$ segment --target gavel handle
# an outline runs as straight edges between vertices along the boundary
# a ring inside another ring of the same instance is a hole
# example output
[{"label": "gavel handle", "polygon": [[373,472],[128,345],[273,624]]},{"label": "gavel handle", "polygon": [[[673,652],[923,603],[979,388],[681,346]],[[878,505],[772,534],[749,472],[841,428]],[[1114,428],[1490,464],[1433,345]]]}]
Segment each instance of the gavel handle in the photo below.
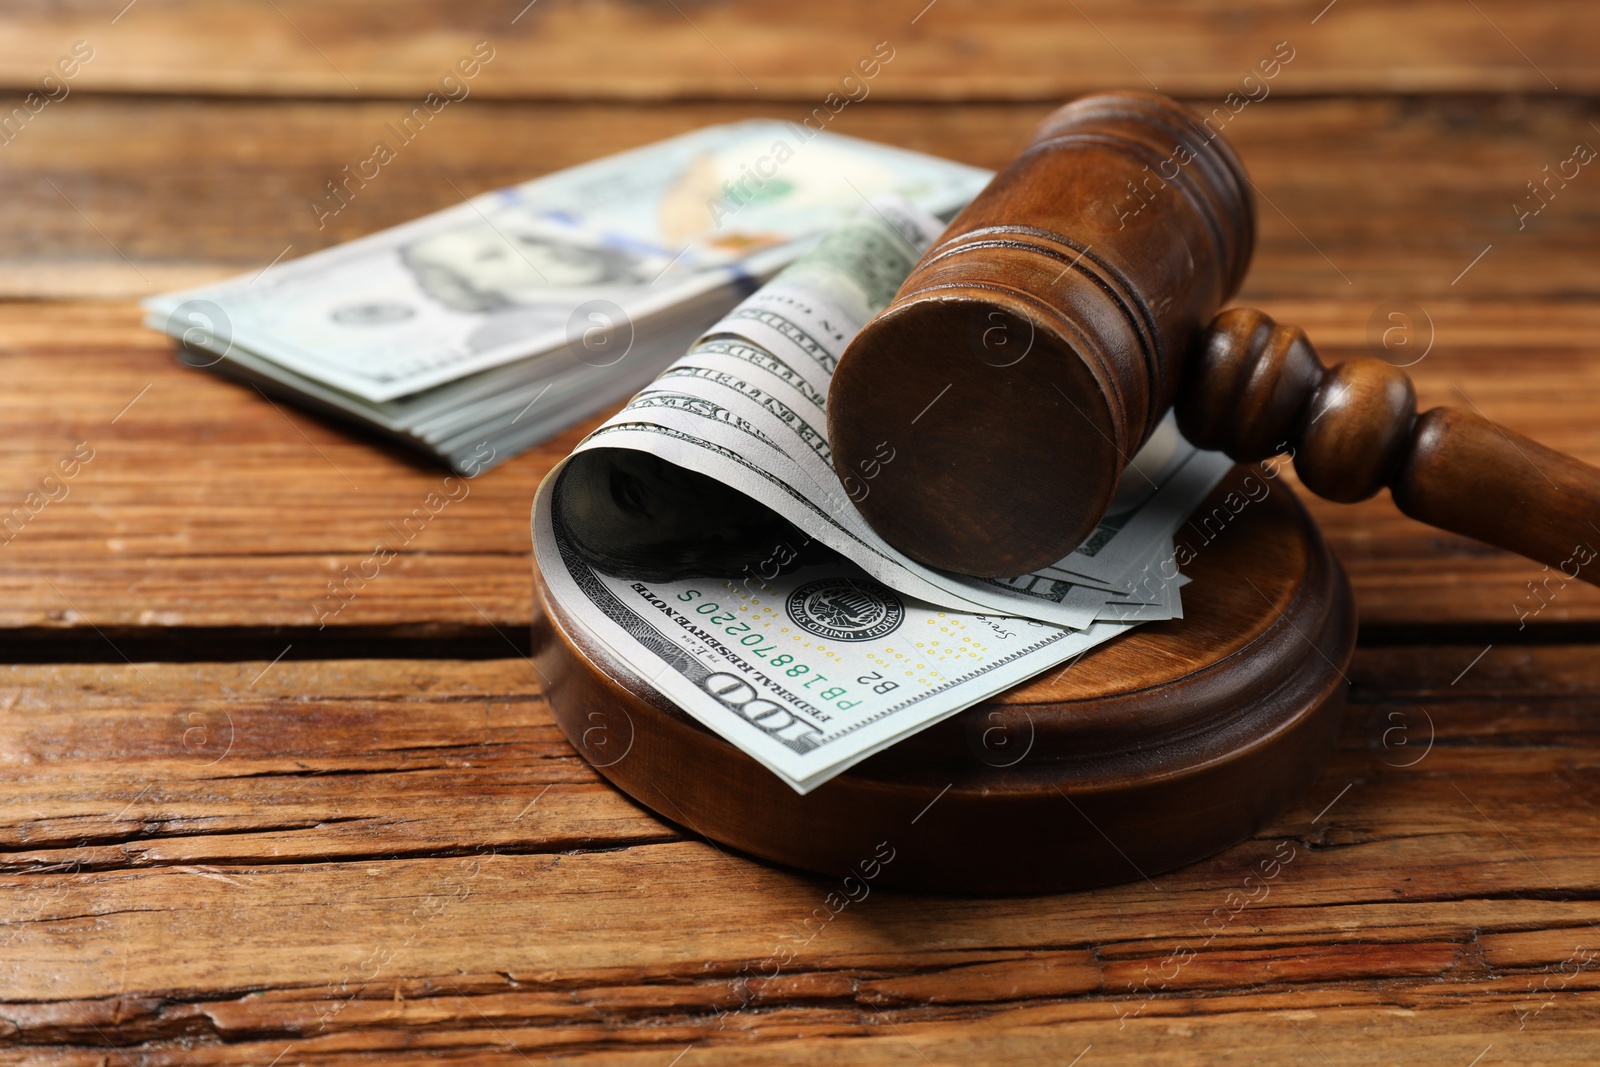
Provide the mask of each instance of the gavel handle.
[{"label": "gavel handle", "polygon": [[1377,359],[1358,359],[1327,368],[1299,328],[1281,325],[1253,309],[1232,309],[1216,316],[1189,360],[1176,405],[1180,429],[1198,447],[1224,451],[1237,462],[1253,463],[1288,451],[1303,483],[1319,496],[1342,502],[1361,501],[1387,485],[1400,511],[1422,522],[1519,553],[1563,572],[1564,577],[1600,585],[1600,470],[1539,444],[1474,413],[1443,407],[1417,414],[1414,385],[1402,371]]}]

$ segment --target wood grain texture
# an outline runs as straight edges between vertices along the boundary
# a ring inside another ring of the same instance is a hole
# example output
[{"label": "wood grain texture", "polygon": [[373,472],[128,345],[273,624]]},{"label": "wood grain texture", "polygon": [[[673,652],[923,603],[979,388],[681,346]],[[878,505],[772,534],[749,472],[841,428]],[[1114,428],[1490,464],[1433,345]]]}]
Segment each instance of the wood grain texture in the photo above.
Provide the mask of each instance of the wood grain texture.
[{"label": "wood grain texture", "polygon": [[[146,633],[210,627],[264,632],[268,657],[294,642],[293,656],[310,655],[334,632],[364,630],[419,639],[465,637],[489,657],[522,647],[531,609],[528,507],[541,476],[594,424],[579,426],[470,483],[471,491],[403,546],[395,529],[446,474],[409,454],[285,406],[275,407],[253,391],[177,365],[165,338],[139,326],[136,309],[126,304],[0,304],[0,365],[11,388],[0,394],[0,517],[8,514],[82,441],[96,450],[58,503],[49,503],[0,548],[0,625],[51,640],[73,636],[80,655],[122,662],[118,648]],[[1429,303],[1436,343],[1425,359],[1410,368],[1422,404],[1475,405],[1498,422],[1593,464],[1600,461],[1600,427],[1592,417],[1600,371],[1591,338],[1600,335],[1600,313],[1576,304]],[[1383,495],[1355,506],[1325,503],[1301,492],[1351,576],[1361,617],[1367,626],[1489,626],[1509,635],[1521,625],[1518,612],[1537,606],[1526,583],[1544,578],[1538,565],[1405,519]],[[1329,360],[1366,355],[1370,303],[1264,302],[1273,315],[1303,324]],[[379,541],[401,552],[340,614],[324,619],[328,582],[367,557]],[[1600,620],[1600,592],[1573,584],[1551,597],[1529,625]]]},{"label": "wood grain texture", "polygon": [[335,96],[422,96],[476,40],[491,41],[498,55],[473,86],[483,97],[569,99],[777,98],[819,103],[880,39],[894,43],[896,58],[872,90],[887,99],[1026,99],[1056,102],[1078,93],[1111,87],[1159,88],[1161,92],[1223,96],[1281,41],[1290,41],[1297,57],[1269,87],[1282,94],[1496,91],[1593,93],[1600,79],[1587,45],[1600,28],[1593,6],[1577,0],[1522,4],[1507,0],[1408,0],[1384,5],[1303,3],[1160,0],[1135,6],[1100,0],[1063,5],[1033,0],[996,7],[977,0],[924,0],[873,6],[826,0],[800,8],[771,0],[737,4],[690,0],[665,5],[606,0],[581,4],[495,0],[316,3],[311,0],[279,0],[268,6],[241,0],[141,0],[119,15],[124,4],[77,0],[68,3],[12,5],[0,20],[0,85],[31,88],[75,39],[91,43],[96,55],[77,78],[80,87],[109,91]]},{"label": "wood grain texture", "polygon": [[[946,1061],[1065,1062],[1092,1042],[1096,1058],[1190,1062],[1264,1048],[1293,1062],[1371,1063],[1374,1048],[1426,1062],[1466,1062],[1486,1046],[1533,1063],[1553,1062],[1592,1028],[1600,980],[1582,952],[1595,948],[1600,835],[1591,816],[1600,762],[1591,649],[1493,649],[1457,678],[1475,648],[1433,647],[1358,651],[1340,751],[1304,800],[1237,849],[1152,882],[1054,897],[978,901],[875,892],[816,931],[796,932],[833,883],[762,866],[688,838],[621,799],[561,741],[524,660],[4,667],[0,776],[5,922],[0,924],[0,1052],[11,1062],[271,1062],[406,1062],[449,1053],[477,1063],[561,1053],[595,1062],[664,1062],[680,1052],[758,1062],[897,1062]],[[794,966],[762,981],[758,967],[779,945],[799,948]],[[1261,882],[1263,861],[1278,856],[1277,876]]]},{"label": "wood grain texture", "polygon": [[[473,194],[709,124],[762,115],[799,122],[809,110],[793,103],[690,103],[668,106],[502,104],[469,100],[444,111],[347,207],[320,229],[310,205],[344,166],[361,162],[409,106],[394,102],[286,102],[85,97],[52,105],[0,152],[0,225],[10,238],[0,250],[0,295],[57,298],[139,295],[261,270],[280,255],[297,256],[450,206]],[[1275,96],[1245,109],[1224,126],[1261,198],[1255,259],[1239,299],[1255,307],[1273,299],[1415,300],[1592,298],[1600,293],[1600,268],[1589,236],[1600,226],[1600,183],[1587,166],[1536,215],[1520,222],[1513,205],[1533,206],[1526,185],[1569,158],[1578,141],[1600,146],[1600,111],[1585,99],[1501,97],[1295,100]],[[1052,104],[913,106],[870,99],[839,114],[828,129],[998,169],[1018,150]],[[0,97],[0,113],[18,99]]]}]

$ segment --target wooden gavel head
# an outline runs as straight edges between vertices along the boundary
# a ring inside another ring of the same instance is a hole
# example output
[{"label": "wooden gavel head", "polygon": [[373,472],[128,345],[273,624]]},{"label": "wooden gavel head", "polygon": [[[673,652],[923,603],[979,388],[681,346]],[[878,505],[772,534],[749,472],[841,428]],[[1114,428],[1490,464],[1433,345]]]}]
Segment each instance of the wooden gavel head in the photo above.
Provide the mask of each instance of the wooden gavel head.
[{"label": "wooden gavel head", "polygon": [[1063,558],[1095,528],[1113,497],[1121,472],[1171,406],[1195,336],[1243,280],[1253,247],[1255,223],[1248,179],[1230,147],[1188,110],[1163,96],[1109,92],[1080,98],[1048,116],[1025,149],[957,218],[913,270],[892,303],[853,340],[836,370],[829,394],[829,436],[836,468],[848,486],[874,475],[856,505],[881,536],[911,557],[938,568],[982,576],[1020,575]]},{"label": "wooden gavel head", "polygon": [[1148,94],[1116,93],[1083,97],[1047,117],[1024,152],[969,205],[918,263],[892,302],[861,331],[842,356],[829,391],[828,424],[835,468],[864,517],[885,540],[911,557],[938,568],[985,577],[1022,575],[1064,558],[1102,519],[1128,461],[1175,402],[1180,429],[1191,442],[1247,463],[1288,452],[1305,486],[1328,499],[1355,502],[1388,487],[1398,508],[1416,519],[1539,559],[1569,579],[1600,583],[1600,471],[1468,412],[1440,407],[1418,415],[1414,387],[1404,372],[1373,358],[1325,367],[1302,332],[1245,308],[1213,314],[1238,289],[1250,257],[1254,228],[1248,177],[1223,140],[1176,102]]}]

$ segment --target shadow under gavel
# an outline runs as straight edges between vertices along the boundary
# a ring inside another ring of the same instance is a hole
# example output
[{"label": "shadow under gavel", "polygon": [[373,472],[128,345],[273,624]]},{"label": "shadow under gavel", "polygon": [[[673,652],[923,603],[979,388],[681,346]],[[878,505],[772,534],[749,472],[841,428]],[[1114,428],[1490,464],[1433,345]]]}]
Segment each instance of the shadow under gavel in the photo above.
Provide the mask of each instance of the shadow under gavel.
[{"label": "shadow under gavel", "polygon": [[1049,115],[1024,151],[955,220],[914,269],[892,302],[849,344],[828,394],[829,439],[840,478],[874,477],[858,508],[877,532],[898,549],[933,567],[980,576],[1005,577],[1033,572],[1070,554],[1104,517],[1128,461],[1172,407],[1188,440],[1246,463],[1289,452],[1303,484],[1323,498],[1353,503],[1387,486],[1401,511],[1425,523],[1497,545],[1600,585],[1600,471],[1469,412],[1439,407],[1418,415],[1413,385],[1403,371],[1371,358],[1325,367],[1302,332],[1249,309],[1216,310],[1239,289],[1251,256],[1255,225],[1249,178],[1218,130],[1174,101],[1150,93],[1107,93],[1080,98]]}]

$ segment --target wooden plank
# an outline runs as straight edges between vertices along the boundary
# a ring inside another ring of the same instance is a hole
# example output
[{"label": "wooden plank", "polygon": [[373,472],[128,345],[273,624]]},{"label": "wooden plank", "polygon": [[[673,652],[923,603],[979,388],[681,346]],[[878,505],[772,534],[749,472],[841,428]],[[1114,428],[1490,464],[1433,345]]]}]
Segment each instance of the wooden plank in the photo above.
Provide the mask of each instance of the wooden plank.
[{"label": "wooden plank", "polygon": [[[363,160],[407,109],[397,102],[260,104],[259,102],[82,98],[45,112],[7,147],[0,177],[0,226],[12,237],[0,255],[0,297],[134,296],[261,270],[280,256],[294,257],[458,203],[462,197],[706,125],[760,115],[799,121],[806,111],[791,104],[699,103],[656,108],[467,103],[443,112],[335,216],[325,219],[326,184]],[[1566,160],[1578,142],[1600,143],[1584,102],[1563,99],[1301,100],[1273,97],[1240,113],[1223,130],[1243,155],[1261,196],[1258,246],[1246,299],[1334,297],[1378,303],[1387,300],[1591,298],[1600,293],[1600,260],[1591,254],[1600,224],[1600,183],[1581,172],[1539,214],[1520,221],[1513,205],[1535,206],[1525,185]],[[1049,104],[916,106],[871,100],[841,114],[829,129],[997,169],[1012,157]]]},{"label": "wooden plank", "polygon": [[[23,788],[11,792],[19,819],[0,833],[8,852],[0,867],[15,871],[67,861],[84,869],[177,864],[235,863],[248,854],[291,862],[489,849],[547,852],[679,839],[676,833],[649,821],[576,758],[545,710],[532,663],[512,659],[478,663],[336,661],[124,667],[114,675],[74,668],[22,668],[5,682],[1,749],[11,765],[41,760],[74,784],[50,798],[30,773]],[[65,704],[60,692],[82,680],[119,678],[128,689],[91,687]],[[82,745],[91,735],[115,740],[110,748]],[[301,692],[316,694],[311,708],[297,709]],[[476,798],[468,811],[458,803],[464,790]]]},{"label": "wooden plank", "polygon": [[[1487,1045],[1544,1063],[1595,1027],[1600,971],[1585,955],[1599,938],[1600,840],[1590,812],[1600,775],[1591,648],[1494,649],[1457,680],[1451,648],[1363,650],[1352,667],[1355,688],[1338,755],[1306,796],[1244,844],[1205,863],[1127,886],[1053,897],[967,901],[873,891],[798,945],[793,933],[831,887],[825,880],[763,867],[681,834],[614,794],[559,739],[524,660],[0,667],[0,902],[0,1055],[7,1062],[87,1062],[112,1042],[145,1062],[403,1062],[448,1053],[474,1063],[560,1052],[594,1062],[662,1062],[685,1050],[749,1062],[884,1061],[1066,1062],[1092,1042],[1095,1057],[1193,1062],[1243,1049],[1358,1063],[1342,1046],[1377,1038],[1423,1063],[1466,1063]],[[1264,894],[1245,881],[1271,856],[1283,862]],[[762,970],[775,945],[799,949],[792,967]],[[1420,758],[1422,716],[1435,726]],[[1397,712],[1413,746],[1396,743]]]},{"label": "wooden plank", "polygon": [[[24,504],[60,460],[85,443],[94,455],[42,510],[0,544],[0,627],[49,639],[76,635],[73,655],[120,661],[123,645],[140,634],[218,627],[266,631],[256,653],[271,656],[293,642],[296,656],[315,655],[330,631],[441,637],[472,635],[493,657],[523,646],[531,608],[528,506],[538,482],[588,427],[578,427],[470,483],[417,534],[403,524],[446,474],[407,453],[268,400],[251,390],[175,364],[166,339],[139,326],[137,312],[125,304],[16,304],[0,307],[0,365],[11,388],[0,396],[0,515]],[[1600,428],[1592,416],[1600,375],[1590,338],[1600,335],[1600,311],[1569,303],[1508,303],[1429,303],[1437,341],[1425,359],[1412,367],[1423,404],[1476,405],[1492,418],[1592,463],[1600,463]],[[1600,592],[1579,583],[1528,589],[1547,575],[1535,564],[1417,524],[1397,513],[1385,495],[1355,506],[1309,501],[1353,578],[1363,621],[1370,626],[1488,625],[1513,638],[1525,611],[1532,626],[1600,620]],[[1371,306],[1360,302],[1266,301],[1267,312],[1306,326],[1330,360],[1366,355]],[[400,553],[341,608],[327,589],[380,542]],[[135,644],[127,654],[159,655],[157,645]]]},{"label": "wooden plank", "polygon": [[583,99],[764,98],[820,103],[880,40],[891,43],[894,59],[871,85],[873,94],[895,99],[1052,99],[1114,84],[1222,98],[1285,40],[1295,59],[1268,87],[1283,94],[1495,91],[1593,93],[1600,77],[1586,46],[1600,31],[1593,5],[1574,0],[1544,2],[1405,0],[1382,5],[1158,0],[1133,6],[1093,0],[1065,7],[1034,0],[995,7],[975,0],[917,0],[888,7],[824,0],[801,9],[780,3],[640,5],[617,0],[579,4],[532,4],[515,0],[363,2],[332,5],[296,0],[260,5],[241,0],[148,0],[127,6],[80,2],[21,6],[0,17],[0,85],[32,88],[76,40],[87,41],[94,55],[69,86],[105,91],[422,97],[479,41],[489,42],[496,56],[470,86],[484,97]]},{"label": "wooden plank", "polygon": [[[1445,1000],[1461,988],[1429,985],[1377,995],[1350,991],[1332,996],[1264,995],[1202,1001],[1174,997],[1145,1018],[1122,1023],[1103,1006],[1049,1000],[1009,1007],[1006,1013],[955,1020],[851,1007],[729,1015],[726,1030],[703,1038],[687,1012],[633,1026],[592,1011],[588,1025],[540,1026],[560,1009],[510,1005],[492,994],[430,995],[481,1011],[467,1027],[400,1030],[396,1023],[429,1021],[432,1005],[411,1000],[372,1006],[367,1018],[394,1028],[286,1042],[281,1036],[256,1040],[246,1031],[223,1044],[172,1043],[153,1051],[139,1045],[139,1062],[151,1064],[267,1063],[286,1048],[306,1064],[361,1063],[416,1064],[449,1061],[473,1065],[529,1062],[535,1056],[580,1064],[661,1065],[678,1053],[715,1064],[906,1064],[964,1062],[1062,1065],[1091,1050],[1096,1062],[1135,1065],[1154,1061],[1182,1065],[1237,1061],[1247,1055],[1294,1063],[1371,1064],[1375,1047],[1408,1063],[1458,1067],[1490,1048],[1537,1066],[1569,1063],[1594,1040],[1593,991],[1576,983],[1536,1019],[1537,1031],[1517,1031],[1518,1013],[1534,1010],[1504,983],[1498,995],[1478,988],[1482,998],[1463,1004]],[[118,1061],[104,1049],[33,1047],[0,1063],[98,1065]],[[219,1011],[195,1008],[191,1032],[203,1032]],[[105,1005],[103,1018],[125,1017],[134,1004]]]},{"label": "wooden plank", "polygon": [[[8,533],[0,589],[19,595],[4,609],[7,627],[97,627],[113,633],[133,627],[282,626],[316,630],[319,625],[398,625],[423,634],[444,626],[507,627],[522,640],[530,608],[527,508],[538,476],[577,440],[571,432],[491,478],[466,484],[392,446],[374,444],[272,403],[252,389],[222,382],[176,365],[167,340],[138,326],[134,309],[13,305],[1,313],[29,337],[8,334],[6,364],[16,375],[3,403],[10,449],[4,455],[7,513],[24,506],[25,525]],[[342,567],[359,566],[379,541],[405,551],[369,582],[353,581],[354,600],[332,597],[329,582],[346,582]],[[71,479],[60,480],[55,464],[75,451],[91,456]],[[431,492],[456,498],[435,514],[413,515]],[[27,518],[29,491],[58,497]],[[27,345],[45,360],[17,355],[11,344]]]}]

